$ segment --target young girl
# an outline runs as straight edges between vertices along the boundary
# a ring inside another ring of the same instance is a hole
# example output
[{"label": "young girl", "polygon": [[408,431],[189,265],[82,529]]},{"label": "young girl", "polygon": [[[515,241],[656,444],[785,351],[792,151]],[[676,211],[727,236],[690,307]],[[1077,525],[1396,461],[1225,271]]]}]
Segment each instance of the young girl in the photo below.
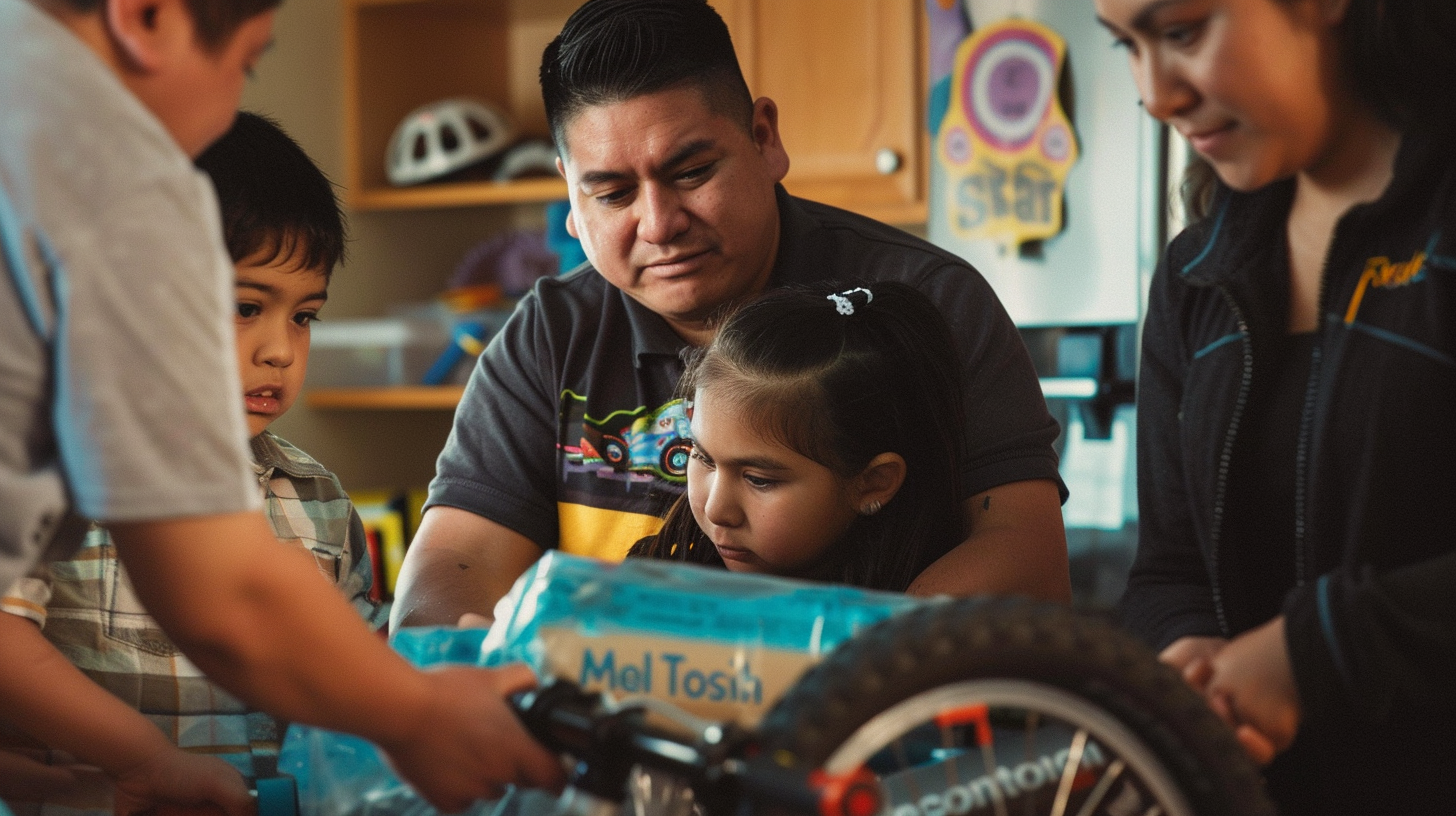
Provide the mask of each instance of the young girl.
[{"label": "young girl", "polygon": [[1447,813],[1456,797],[1453,676],[1456,654],[1456,538],[1451,535],[1449,470],[1456,448],[1450,405],[1456,398],[1456,110],[1456,4],[1446,0],[1095,0],[1099,17],[1126,49],[1146,111],[1179,130],[1214,173],[1193,197],[1208,214],[1173,241],[1150,290],[1138,399],[1140,542],[1123,605],[1124,616],[1237,728],[1250,752],[1265,760],[1284,750],[1269,770],[1271,791],[1284,813]]},{"label": "young girl", "polygon": [[688,466],[686,495],[677,501],[659,534],[640,540],[629,554],[724,566],[731,570],[771,573],[898,591],[961,540],[959,469],[961,430],[959,392],[949,332],[936,307],[917,290],[904,284],[881,282],[870,284],[822,284],[813,288],[775,290],[735,312],[689,366],[679,388],[691,400],[694,449]]}]

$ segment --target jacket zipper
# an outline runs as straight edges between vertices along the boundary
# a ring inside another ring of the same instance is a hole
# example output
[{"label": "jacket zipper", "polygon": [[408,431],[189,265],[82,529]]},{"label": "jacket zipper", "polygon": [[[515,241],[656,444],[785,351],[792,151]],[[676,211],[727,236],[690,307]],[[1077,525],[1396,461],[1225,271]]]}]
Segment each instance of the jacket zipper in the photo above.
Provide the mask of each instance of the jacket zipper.
[{"label": "jacket zipper", "polygon": [[1306,581],[1306,555],[1308,467],[1308,456],[1315,401],[1321,372],[1324,317],[1322,310],[1313,345],[1303,410],[1301,416],[1297,446],[1295,481],[1294,545],[1296,586],[1303,586]]},{"label": "jacket zipper", "polygon": [[1297,445],[1295,480],[1295,519],[1294,541],[1296,586],[1303,586],[1307,579],[1306,541],[1308,504],[1308,458],[1316,398],[1322,370],[1322,343],[1328,318],[1328,310],[1325,304],[1331,257],[1334,251],[1343,216],[1335,227],[1322,266],[1317,299],[1317,321],[1303,408],[1301,415]]},{"label": "jacket zipper", "polygon": [[1251,387],[1253,367],[1252,342],[1246,319],[1236,301],[1226,287],[1217,284],[1217,289],[1233,313],[1242,336],[1243,358],[1243,372],[1233,412],[1230,419],[1219,461],[1215,493],[1209,560],[1210,587],[1219,629],[1225,637],[1232,637],[1222,600],[1218,569],[1218,557],[1228,480],[1234,445],[1242,415],[1247,403]]}]

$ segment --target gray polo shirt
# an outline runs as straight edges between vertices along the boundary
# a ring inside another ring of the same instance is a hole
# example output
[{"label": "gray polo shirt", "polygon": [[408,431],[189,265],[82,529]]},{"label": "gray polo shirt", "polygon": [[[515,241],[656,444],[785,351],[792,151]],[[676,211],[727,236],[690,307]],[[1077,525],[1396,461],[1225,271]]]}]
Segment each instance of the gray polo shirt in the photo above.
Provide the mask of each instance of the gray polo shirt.
[{"label": "gray polo shirt", "polygon": [[[430,489],[429,504],[458,507],[500,523],[546,548],[619,560],[637,538],[656,532],[667,508],[683,489],[687,419],[673,391],[684,367],[680,354],[687,346],[660,317],[614,287],[588,265],[558,279],[542,279],[482,355],[468,385]],[[895,280],[914,285],[940,306],[958,343],[966,416],[963,486],[967,497],[999,485],[1033,479],[1060,480],[1052,444],[1059,430],[1045,407],[1035,372],[1017,331],[986,281],[960,258],[892,227],[839,209],[791,197],[778,188],[781,236],[772,279],[774,286],[824,280]]]},{"label": "gray polo shirt", "polygon": [[252,475],[234,351],[232,272],[211,187],[158,121],[96,56],[60,24],[24,0],[0,0],[0,257],[0,591],[46,553],[59,558],[79,545],[85,526],[80,517],[104,521],[144,520],[242,511],[260,506]]}]

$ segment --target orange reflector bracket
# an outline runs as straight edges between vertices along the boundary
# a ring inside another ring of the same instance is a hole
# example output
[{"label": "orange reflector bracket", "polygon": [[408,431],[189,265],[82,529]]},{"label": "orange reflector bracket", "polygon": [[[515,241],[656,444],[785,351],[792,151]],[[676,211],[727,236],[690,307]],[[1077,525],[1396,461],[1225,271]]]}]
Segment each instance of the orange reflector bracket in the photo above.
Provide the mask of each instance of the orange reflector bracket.
[{"label": "orange reflector bracket", "polygon": [[934,719],[936,726],[943,729],[974,724],[976,729],[976,738],[978,746],[984,746],[992,742],[992,735],[989,720],[989,707],[985,704],[976,704],[938,713]]},{"label": "orange reflector bracket", "polygon": [[872,772],[862,766],[851,772],[838,776],[831,776],[816,770],[809,775],[809,782],[819,793],[819,816],[875,816],[881,811],[881,798],[878,780]]}]

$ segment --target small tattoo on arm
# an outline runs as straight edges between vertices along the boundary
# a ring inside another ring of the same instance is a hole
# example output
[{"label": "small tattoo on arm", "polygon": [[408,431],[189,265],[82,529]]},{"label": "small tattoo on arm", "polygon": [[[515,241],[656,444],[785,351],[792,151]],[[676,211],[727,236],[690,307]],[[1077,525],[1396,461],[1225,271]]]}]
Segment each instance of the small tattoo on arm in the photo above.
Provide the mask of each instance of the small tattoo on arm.
[{"label": "small tattoo on arm", "polygon": [[984,497],[983,504],[983,510],[988,510],[991,503],[991,497],[988,495]]}]

